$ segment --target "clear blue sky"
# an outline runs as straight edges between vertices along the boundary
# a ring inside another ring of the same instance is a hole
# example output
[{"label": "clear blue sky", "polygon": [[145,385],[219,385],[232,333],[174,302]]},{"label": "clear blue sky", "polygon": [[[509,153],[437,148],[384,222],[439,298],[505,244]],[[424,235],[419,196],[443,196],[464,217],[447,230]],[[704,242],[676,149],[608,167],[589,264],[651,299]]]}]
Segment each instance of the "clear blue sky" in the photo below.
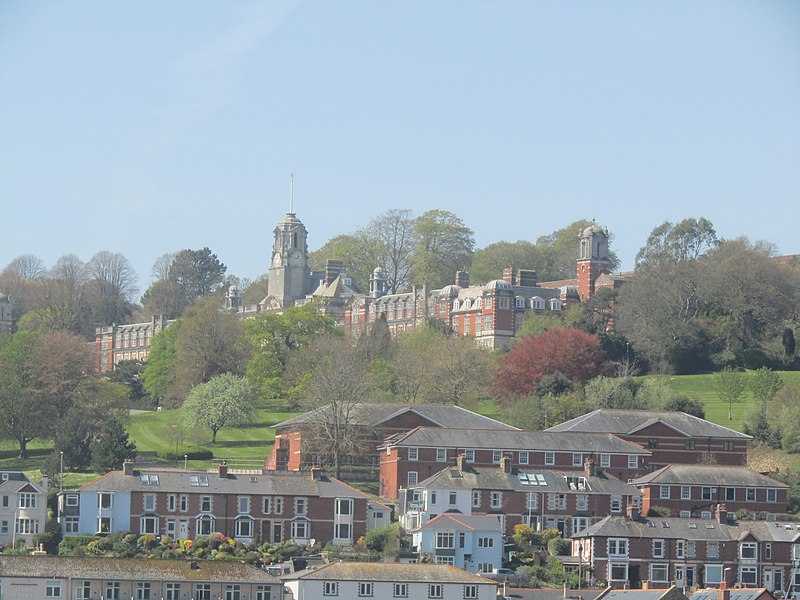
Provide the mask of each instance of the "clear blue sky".
[{"label": "clear blue sky", "polygon": [[455,212],[474,230],[479,247],[501,240],[534,239],[581,218],[595,218],[615,234],[614,246],[627,269],[653,226],[691,216],[710,218],[721,236],[770,240],[782,254],[800,251],[800,2],[760,0],[565,1],[359,1],[271,2],[145,1],[139,2],[2,0],[0,8],[0,268],[18,254],[35,253],[50,267],[61,254],[74,253],[86,261],[99,249],[123,253],[133,262],[144,290],[154,258],[168,251],[209,246],[235,275],[254,278],[267,270],[273,226],[288,209],[288,172],[296,173],[295,211],[309,229],[312,250],[336,234],[351,232],[389,208],[410,208],[416,215],[434,207]]}]

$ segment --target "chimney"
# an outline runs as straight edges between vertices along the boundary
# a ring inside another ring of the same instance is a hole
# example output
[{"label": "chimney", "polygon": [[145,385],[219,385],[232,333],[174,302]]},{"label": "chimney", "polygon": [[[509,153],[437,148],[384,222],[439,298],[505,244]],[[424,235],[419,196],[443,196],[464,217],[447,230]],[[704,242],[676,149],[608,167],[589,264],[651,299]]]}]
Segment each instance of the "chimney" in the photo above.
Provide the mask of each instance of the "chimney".
[{"label": "chimney", "polygon": [[715,507],[714,517],[717,522],[721,524],[727,524],[727,508],[725,504],[720,503]]},{"label": "chimney", "polygon": [[455,285],[460,288],[465,288],[469,287],[469,272],[462,270],[458,270],[455,275]]},{"label": "chimney", "polygon": [[650,588],[650,584],[648,580],[643,580],[641,583],[642,587],[640,588],[643,590],[649,590]]},{"label": "chimney", "polygon": [[508,267],[503,270],[503,281],[511,285],[516,285],[514,270],[512,267]]},{"label": "chimney", "polygon": [[327,286],[331,284],[341,273],[343,266],[343,261],[327,259],[325,267],[325,285]]},{"label": "chimney", "polygon": [[510,473],[511,469],[511,457],[503,455],[500,460],[500,468],[503,473]]},{"label": "chimney", "polygon": [[133,461],[129,459],[126,459],[123,464],[123,474],[126,476],[132,476],[133,474]]},{"label": "chimney", "polygon": [[584,462],[584,469],[586,476],[590,477],[594,477],[597,473],[596,462],[593,457],[589,456]]},{"label": "chimney", "polygon": [[637,506],[632,502],[626,505],[626,515],[629,520],[634,521],[638,521],[640,517],[640,512],[638,506]]},{"label": "chimney", "polygon": [[730,600],[730,591],[727,586],[727,581],[722,581],[719,587],[716,591],[716,600]]},{"label": "chimney", "polygon": [[465,455],[460,453],[457,457],[456,462],[456,466],[459,472],[464,472]]},{"label": "chimney", "polygon": [[227,463],[226,461],[222,461],[218,466],[218,474],[219,478],[227,478],[228,476],[228,468]]},{"label": "chimney", "polygon": [[518,272],[518,285],[525,287],[536,287],[538,283],[538,276],[536,271],[531,269],[520,269]]},{"label": "chimney", "polygon": [[321,476],[321,468],[317,466],[312,466],[310,469],[311,480],[320,480]]}]

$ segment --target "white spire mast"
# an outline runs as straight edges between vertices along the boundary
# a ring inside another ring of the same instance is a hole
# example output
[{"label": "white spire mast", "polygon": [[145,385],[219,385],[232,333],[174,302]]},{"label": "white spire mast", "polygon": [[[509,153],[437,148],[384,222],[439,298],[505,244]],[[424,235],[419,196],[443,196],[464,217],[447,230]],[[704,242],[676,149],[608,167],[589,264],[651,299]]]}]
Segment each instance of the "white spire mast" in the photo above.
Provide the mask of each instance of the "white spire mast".
[{"label": "white spire mast", "polygon": [[289,213],[293,215],[293,206],[294,184],[294,177],[292,172],[291,171],[289,175],[290,177],[290,190]]}]

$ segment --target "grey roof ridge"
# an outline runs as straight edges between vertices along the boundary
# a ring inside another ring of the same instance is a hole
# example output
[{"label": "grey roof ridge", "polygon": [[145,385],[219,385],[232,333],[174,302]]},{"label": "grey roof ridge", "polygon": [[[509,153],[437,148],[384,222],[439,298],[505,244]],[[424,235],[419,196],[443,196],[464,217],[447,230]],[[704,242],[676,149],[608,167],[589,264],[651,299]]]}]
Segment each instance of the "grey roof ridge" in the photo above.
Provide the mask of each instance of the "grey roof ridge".
[{"label": "grey roof ridge", "polygon": [[480,413],[476,413],[475,411],[471,411],[459,405],[453,405],[458,409],[462,410],[471,414],[477,414],[484,418],[496,423],[506,426],[513,427],[513,429],[518,431],[522,431],[521,429],[503,422],[497,419],[492,418],[485,415],[480,415]]}]

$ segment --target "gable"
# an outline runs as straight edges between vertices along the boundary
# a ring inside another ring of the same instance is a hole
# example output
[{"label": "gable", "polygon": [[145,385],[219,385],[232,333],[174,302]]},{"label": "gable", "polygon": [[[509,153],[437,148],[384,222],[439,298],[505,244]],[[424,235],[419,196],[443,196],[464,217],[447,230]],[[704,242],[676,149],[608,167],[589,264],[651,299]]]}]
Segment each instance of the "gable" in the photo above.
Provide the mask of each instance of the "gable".
[{"label": "gable", "polygon": [[439,427],[441,425],[411,409],[407,409],[402,412],[394,415],[380,423],[380,427],[385,430],[391,430],[406,431],[420,426],[427,427]]},{"label": "gable", "polygon": [[685,438],[689,437],[686,433],[662,421],[651,421],[629,431],[626,435],[630,436],[653,437],[659,437],[663,436],[670,437],[678,437]]}]

